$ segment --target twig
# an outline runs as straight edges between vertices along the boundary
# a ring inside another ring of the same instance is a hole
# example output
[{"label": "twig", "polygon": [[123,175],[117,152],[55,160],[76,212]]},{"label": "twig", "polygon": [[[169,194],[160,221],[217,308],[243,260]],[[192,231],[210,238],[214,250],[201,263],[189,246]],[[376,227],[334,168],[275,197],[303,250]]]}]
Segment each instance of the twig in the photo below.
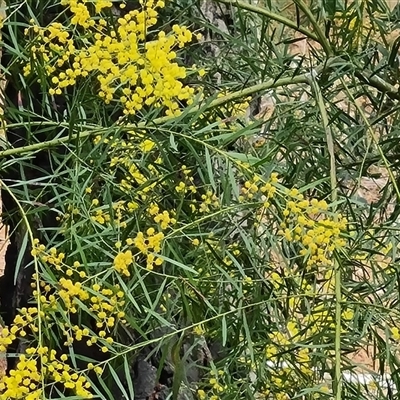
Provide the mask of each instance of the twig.
[{"label": "twig", "polygon": [[271,19],[283,24],[290,28],[303,34],[309,38],[315,41],[319,41],[318,37],[310,31],[298,25],[294,22],[278,14],[272,12],[263,7],[256,6],[242,1],[234,0],[215,0],[221,3],[228,4],[234,6],[238,8],[247,10],[253,12]]},{"label": "twig", "polygon": [[328,58],[329,57],[333,56],[333,52],[328,40],[325,35],[314,16],[310,9],[304,4],[302,0],[294,0],[294,1],[307,17],[312,25],[316,33],[316,37],[317,37],[316,41],[320,43],[326,54]]},{"label": "twig", "polygon": [[[236,92],[231,93],[223,97],[211,101],[204,109],[208,109],[224,105],[226,103],[238,99],[252,95],[252,94],[265,91],[269,89],[295,84],[308,83],[308,73],[307,73],[293,77],[282,78],[277,80],[271,79],[260,84],[254,85]],[[94,134],[98,134],[98,130],[93,129],[82,132],[78,134],[70,135],[47,141],[26,146],[0,151],[0,158],[2,157],[13,156],[41,150],[62,145],[79,138],[85,138]],[[175,116],[166,116],[151,121],[151,125],[157,126],[174,120]],[[150,123],[148,122],[141,122],[137,124],[130,124],[124,125],[125,128],[130,129],[138,129],[148,127]],[[322,64],[315,69],[315,73],[319,74],[329,67],[329,63]],[[185,112],[188,114],[195,114],[202,106],[195,106]],[[64,127],[64,124],[57,123],[56,126],[60,127]],[[65,128],[70,125],[65,124]]]},{"label": "twig", "polygon": [[[342,283],[341,270],[341,266],[338,260],[335,257],[334,262],[334,275],[335,297],[335,373],[334,386],[335,400],[341,400],[342,396],[342,368],[341,345],[342,321],[342,292],[341,287]],[[314,76],[310,75],[310,84],[314,91],[315,97],[319,108],[326,137],[327,145],[330,161],[331,200],[333,206],[333,210],[335,212],[338,195],[334,143],[332,130],[329,125],[329,121],[323,97],[319,86]],[[338,217],[337,213],[334,213],[334,217],[337,222]]]}]

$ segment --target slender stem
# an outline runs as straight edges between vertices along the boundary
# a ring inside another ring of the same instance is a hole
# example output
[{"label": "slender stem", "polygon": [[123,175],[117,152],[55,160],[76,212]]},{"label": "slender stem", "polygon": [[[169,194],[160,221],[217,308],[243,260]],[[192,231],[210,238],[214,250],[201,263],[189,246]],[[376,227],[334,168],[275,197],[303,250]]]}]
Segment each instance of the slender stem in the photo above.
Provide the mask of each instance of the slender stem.
[{"label": "slender stem", "polygon": [[[333,52],[327,38],[308,7],[300,0],[294,0],[311,22],[316,32],[316,34],[305,28],[299,26],[294,22],[278,14],[272,12],[263,7],[253,5],[237,0],[215,0],[221,3],[227,4],[256,13],[257,14],[270,18],[287,26],[303,34],[309,38],[321,44],[321,45],[328,56],[332,56]],[[400,100],[400,94],[398,89],[378,76],[365,72],[364,66],[359,66],[357,70],[354,73],[358,78],[370,86],[374,87],[379,90],[387,93],[389,97]]]},{"label": "slender stem", "polygon": [[[387,171],[397,197],[398,201],[400,201],[400,189],[397,183],[396,177],[395,177],[391,168],[389,162],[382,149],[376,137],[375,138],[375,133],[369,120],[364,111],[356,101],[354,97],[343,79],[341,79],[342,84],[345,89],[347,94],[357,109],[367,128],[367,131],[370,137],[369,138],[370,142],[373,143],[378,151],[380,158],[383,162]],[[368,146],[369,149],[369,143]]]},{"label": "slender stem", "polygon": [[294,0],[294,1],[307,17],[312,25],[316,33],[317,41],[320,43],[324,50],[327,56],[330,57],[334,54],[328,40],[325,35],[323,31],[315,18],[312,12],[306,4],[304,4],[302,0]]},{"label": "slender stem", "polygon": [[[335,341],[334,345],[335,357],[335,373],[334,386],[335,400],[341,400],[342,396],[342,369],[341,350],[342,314],[342,293],[341,289],[342,281],[340,264],[336,258],[334,260],[334,274],[335,296]],[[336,202],[338,197],[337,180],[333,134],[330,126],[324,101],[320,88],[315,78],[311,76],[310,79],[310,84],[313,88],[322,119],[323,126],[325,131],[327,145],[330,161],[331,200],[333,204],[333,211],[336,211]],[[334,213],[334,218],[337,222],[337,213]]]},{"label": "slender stem", "polygon": [[378,76],[371,73],[368,74],[361,69],[355,70],[354,75],[359,79],[370,86],[374,87],[382,92],[386,93],[390,98],[400,100],[400,93],[398,89]]},{"label": "slender stem", "polygon": [[294,22],[278,14],[272,12],[263,7],[261,7],[237,0],[217,0],[218,2],[231,5],[241,9],[247,10],[253,12],[271,19],[283,24],[284,25],[301,33],[313,40],[319,42],[318,36],[306,29],[298,25]]},{"label": "slender stem", "polygon": [[310,83],[314,91],[316,98],[318,106],[320,110],[322,121],[326,137],[327,145],[330,161],[330,170],[331,192],[331,199],[333,203],[336,203],[338,196],[337,185],[335,156],[333,135],[330,127],[326,109],[325,106],[323,97],[319,86],[314,77],[310,77]]},{"label": "slender stem", "polygon": [[[223,97],[211,101],[205,108],[209,109],[223,105],[228,102],[241,98],[246,97],[258,92],[262,92],[269,89],[294,84],[308,83],[308,73],[292,77],[281,78],[277,80],[271,79],[260,84],[254,85],[236,92],[231,93]],[[2,157],[13,156],[41,150],[62,145],[79,138],[85,138],[94,134],[99,134],[95,127],[91,130],[82,131],[78,134],[70,135],[47,141],[26,146],[0,151],[0,158]],[[173,121],[175,117],[171,116],[167,116],[165,117],[157,118],[150,123],[154,126]],[[125,125],[126,128],[137,129],[148,127],[149,123],[147,122],[140,122],[137,124],[133,124]],[[329,63],[323,63],[315,69],[315,73],[319,74],[329,67]],[[195,106],[185,112],[188,114],[195,114],[202,106]],[[61,124],[57,124],[57,126],[64,126]]]},{"label": "slender stem", "polygon": [[[302,33],[309,38],[321,44],[327,56],[331,57],[333,52],[329,42],[310,9],[304,4],[302,0],[293,0],[307,17],[313,26],[316,33],[310,31],[297,25],[296,23],[278,14],[271,12],[265,8],[245,3],[246,2],[235,0],[216,0],[226,4],[230,4],[239,8],[248,10],[275,20],[297,31]],[[378,76],[371,73],[367,73],[361,66],[355,72],[355,74],[359,79],[381,91],[387,93],[390,98],[400,99],[400,94],[398,89]]]}]

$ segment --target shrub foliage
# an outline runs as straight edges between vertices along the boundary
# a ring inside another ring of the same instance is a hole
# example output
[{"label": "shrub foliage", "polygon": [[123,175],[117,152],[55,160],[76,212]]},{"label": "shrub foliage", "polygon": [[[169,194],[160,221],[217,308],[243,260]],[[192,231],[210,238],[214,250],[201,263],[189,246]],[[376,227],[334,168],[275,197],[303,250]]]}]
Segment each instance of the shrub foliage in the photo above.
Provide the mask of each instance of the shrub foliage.
[{"label": "shrub foliage", "polygon": [[[390,10],[383,0],[346,1],[181,1],[145,0],[118,2],[102,0],[8,1],[3,22],[3,72],[7,84],[4,109],[7,138],[0,153],[5,222],[10,226],[11,239],[0,298],[5,323],[0,335],[0,351],[7,354],[8,369],[0,378],[0,399],[210,399],[383,399],[395,392],[399,383],[398,236],[398,83],[398,41],[394,36],[400,21],[398,10]],[[378,182],[382,192],[371,201],[363,195],[362,185]],[[356,363],[358,354],[371,353],[369,365]],[[368,371],[369,380],[353,378]]]}]

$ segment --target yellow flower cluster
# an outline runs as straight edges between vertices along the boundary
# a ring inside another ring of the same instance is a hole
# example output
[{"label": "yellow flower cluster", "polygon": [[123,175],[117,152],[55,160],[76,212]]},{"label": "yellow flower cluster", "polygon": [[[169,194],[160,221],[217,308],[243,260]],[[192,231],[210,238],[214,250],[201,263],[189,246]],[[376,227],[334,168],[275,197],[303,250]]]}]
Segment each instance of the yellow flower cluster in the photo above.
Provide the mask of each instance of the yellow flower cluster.
[{"label": "yellow flower cluster", "polygon": [[[28,308],[24,307],[20,309],[18,314],[14,318],[11,327],[4,327],[0,334],[0,352],[5,352],[10,344],[18,337],[25,337],[27,334],[27,329],[33,333],[37,333],[39,331],[38,324],[38,320],[48,318],[46,312],[49,312],[54,309],[55,301],[55,296],[50,295],[50,301],[47,300],[45,296],[40,296],[39,300],[45,302],[41,306],[40,312],[37,307],[30,307]],[[41,282],[47,288],[44,290],[49,290],[49,286]],[[38,294],[34,292],[35,297]]]},{"label": "yellow flower cluster", "polygon": [[[110,165],[110,172],[115,174],[118,171],[123,171],[123,176],[119,183],[120,189],[127,193],[131,193],[133,189],[137,190],[139,197],[145,200],[149,193],[153,191],[156,184],[150,182],[146,175],[150,176],[154,179],[160,176],[159,165],[163,163],[160,157],[155,158],[153,162],[146,162],[147,173],[138,167],[137,159],[157,150],[156,143],[137,132],[129,131],[129,136],[128,140],[109,138],[103,140],[104,144],[110,142],[110,147],[109,154],[111,158]],[[100,141],[102,139],[95,139]]]},{"label": "yellow flower cluster", "polygon": [[267,209],[270,205],[270,199],[272,199],[275,194],[277,189],[275,185],[279,182],[277,173],[272,173],[267,181],[263,181],[259,175],[255,175],[250,179],[245,181],[243,185],[240,190],[239,202],[242,202],[246,200],[252,200],[256,198],[255,196],[259,195],[261,200],[263,201],[263,207]]},{"label": "yellow flower cluster", "polygon": [[[69,365],[64,363],[69,357],[63,354],[60,360],[56,359],[56,350],[49,350],[48,347],[41,347],[37,348],[31,347],[26,350],[26,354],[20,355],[16,368],[10,371],[9,374],[0,378],[0,400],[20,399],[21,400],[38,400],[43,398],[43,381],[49,387],[55,383],[62,384],[65,388],[70,390],[78,397],[89,399],[93,397],[92,393],[88,389],[92,386],[83,375],[74,371]],[[39,369],[38,359],[40,359],[41,368]]]},{"label": "yellow flower cluster", "polygon": [[[164,1],[145,0],[140,10],[133,10],[117,19],[117,23],[112,25],[104,19],[91,16],[90,12],[85,0],[61,0],[61,4],[68,7],[72,13],[71,28],[54,22],[44,29],[34,25],[25,32],[37,39],[31,49],[33,60],[42,60],[53,86],[48,93],[60,95],[64,88],[75,85],[78,79],[94,76],[97,78],[98,94],[106,104],[117,101],[122,105],[124,114],[133,116],[144,107],[153,106],[157,108],[164,107],[166,115],[179,115],[182,100],[190,104],[194,95],[194,89],[183,84],[182,80],[186,78],[187,72],[185,67],[181,67],[174,60],[178,57],[173,48],[180,48],[192,40],[192,33],[185,27],[174,25],[170,33],[160,32],[155,40],[146,41],[148,30],[158,22],[158,9],[164,7]],[[85,41],[80,43],[69,35],[79,26],[85,29]],[[99,14],[103,8],[110,8],[113,2],[96,0],[94,13]],[[25,75],[30,75],[32,66],[28,63],[24,70]]]},{"label": "yellow flower cluster", "polygon": [[62,276],[59,280],[59,286],[58,295],[60,299],[62,299],[67,310],[72,313],[75,314],[80,301],[84,302],[89,299],[89,295],[85,287],[83,287],[81,282],[74,281],[70,279],[66,279]]},{"label": "yellow flower cluster", "polygon": [[201,200],[198,205],[197,203],[193,201],[190,205],[192,212],[194,212],[197,210],[201,213],[208,213],[217,208],[221,205],[218,198],[216,194],[211,190],[207,190],[204,194],[201,195]]},{"label": "yellow flower cluster", "polygon": [[[76,314],[83,303],[96,319],[96,327],[103,330],[97,334],[89,331],[86,327],[72,326],[67,322],[64,326],[63,334],[67,337],[65,344],[70,345],[75,340],[81,341],[84,336],[90,336],[87,342],[88,346],[94,344],[101,338],[104,343],[112,344],[112,339],[106,336],[105,332],[113,328],[117,321],[125,323],[123,308],[125,304],[125,295],[119,285],[105,287],[101,284],[95,282],[90,288],[79,279],[87,279],[85,271],[79,271],[81,264],[76,260],[71,267],[65,264],[50,263],[66,275],[59,278],[56,284],[57,297],[49,293],[51,289],[50,285],[41,282],[40,286],[45,294],[40,293],[35,289],[33,294],[42,307],[39,314],[37,308],[22,309],[9,333],[14,336],[17,332],[22,337],[24,332],[23,327],[28,326],[33,332],[37,332],[37,327],[32,322],[38,313],[41,318],[49,319],[52,311],[57,312],[61,305],[67,313]],[[57,255],[57,251],[54,247],[48,253],[38,240],[34,240],[35,246],[32,253],[49,262],[49,253],[55,261],[60,258],[61,253]],[[121,262],[117,256],[114,265],[119,273],[127,272],[121,269]],[[8,342],[8,336],[5,335],[3,341]],[[32,287],[36,288],[36,282],[32,282]],[[108,351],[104,345],[102,351]],[[36,273],[32,279],[37,280]],[[72,274],[74,279],[69,279]],[[64,259],[64,254],[61,258]]]},{"label": "yellow flower cluster", "polygon": [[[297,375],[296,371],[299,370],[305,376],[314,377],[312,357],[312,349],[300,345],[303,343],[308,343],[311,338],[319,337],[322,333],[328,331],[333,332],[335,328],[334,317],[330,308],[330,302],[312,306],[307,315],[303,316],[299,314],[291,318],[277,330],[269,334],[269,342],[265,348],[265,354],[267,361],[274,363],[274,366],[271,365],[271,386],[267,389],[274,393],[276,388],[289,390],[295,382]],[[354,318],[354,312],[348,308],[342,311],[342,320],[347,322]],[[309,285],[303,284],[302,289],[311,294],[311,289]],[[290,310],[295,314],[294,298],[291,298]]]},{"label": "yellow flower cluster", "polygon": [[99,283],[92,284],[92,290],[97,294],[90,297],[90,305],[89,310],[94,312],[97,317],[96,328],[113,328],[118,318],[123,323],[127,322],[123,319],[126,313],[122,310],[125,304],[125,295],[118,284],[110,288],[101,287],[103,285]]},{"label": "yellow flower cluster", "polygon": [[119,273],[128,277],[130,276],[129,266],[133,264],[134,258],[131,251],[129,250],[128,250],[124,252],[120,252],[115,256],[113,265],[115,270]]},{"label": "yellow flower cluster", "polygon": [[[81,264],[77,261],[74,262],[72,266],[65,264],[63,260],[65,259],[65,254],[61,252],[57,254],[57,249],[53,247],[46,251],[44,244],[40,244],[38,239],[34,239],[34,247],[31,252],[32,256],[39,257],[41,261],[50,265],[54,266],[57,271],[62,271],[66,276],[70,277],[75,274],[82,278],[86,278],[86,274],[83,270],[79,270]],[[42,281],[40,284],[44,290],[47,294],[51,289],[49,285]],[[64,281],[63,282],[59,282],[61,286],[66,285],[70,285],[63,277]],[[55,300],[54,295],[50,295],[49,299],[53,304]],[[34,289],[36,288],[36,284],[34,281],[31,285]],[[33,295],[38,297],[38,292],[34,290]],[[36,275],[32,276],[35,280]]]},{"label": "yellow flower cluster", "polygon": [[[121,138],[117,138],[112,135],[104,138],[100,135],[97,135],[94,140],[94,144],[98,144],[102,141],[106,144],[110,144],[111,150],[117,153],[116,159],[113,155],[111,161],[111,167],[118,164],[125,159],[132,159],[132,153],[140,153],[145,154],[157,149],[156,147],[156,143],[150,138],[136,130],[130,130],[126,132],[128,139]],[[118,121],[117,125],[120,125],[120,121]],[[110,152],[110,154],[114,154]]]},{"label": "yellow flower cluster", "polygon": [[165,230],[172,226],[176,224],[176,219],[171,215],[175,215],[175,210],[171,210],[169,211],[165,210],[161,212],[159,207],[156,203],[151,203],[149,207],[147,208],[147,212],[152,218],[154,222],[158,224],[161,230]]},{"label": "yellow flower cluster", "polygon": [[246,181],[241,189],[241,193],[242,195],[240,199],[242,202],[245,198],[248,199],[252,199],[254,195],[254,194],[258,193],[259,189],[258,184],[256,184],[260,181],[260,177],[256,175],[253,179]]},{"label": "yellow flower cluster", "polygon": [[192,171],[185,165],[181,165],[181,170],[182,174],[183,172],[184,180],[180,181],[175,187],[176,192],[185,194],[189,192],[190,193],[195,194],[197,191],[196,187],[194,183],[194,179],[191,175]]},{"label": "yellow flower cluster", "polygon": [[160,225],[161,230],[166,230],[170,225],[174,225],[176,223],[176,219],[172,217],[171,217],[170,213],[172,212],[165,210],[161,213],[158,213],[158,214],[154,216],[154,222],[155,222]]},{"label": "yellow flower cluster", "polygon": [[7,328],[3,328],[1,332],[0,333],[0,353],[2,353],[6,352],[7,348],[16,338],[15,332],[16,334],[16,329],[10,330]]},{"label": "yellow flower cluster", "polygon": [[146,232],[146,237],[143,232],[138,232],[136,236],[132,241],[130,240],[128,244],[134,244],[136,248],[138,248],[141,253],[146,254],[150,251],[161,252],[161,244],[164,238],[164,234],[161,232],[155,233],[154,228],[148,228]]},{"label": "yellow flower cluster", "polygon": [[163,263],[163,259],[154,253],[161,253],[162,243],[164,239],[164,234],[161,232],[156,232],[154,228],[148,228],[146,232],[138,232],[134,239],[128,238],[126,242],[128,246],[134,245],[138,249],[141,254],[145,256],[146,260],[146,268],[149,270],[153,270],[154,266],[158,266]]},{"label": "yellow flower cluster", "polygon": [[197,389],[197,395],[199,400],[207,400],[205,399],[214,400],[219,400],[221,395],[228,387],[227,385],[222,383],[224,379],[225,374],[223,370],[216,371],[212,370],[210,372],[211,377],[208,380],[208,385],[212,388],[207,392],[202,389]]},{"label": "yellow flower cluster", "polygon": [[[223,249],[224,253],[225,251],[231,254],[225,255],[222,260],[224,265],[227,267],[233,265],[233,259],[237,257],[241,254],[241,251],[239,247],[239,243],[237,241],[226,246],[226,248],[227,249]],[[222,250],[220,249],[222,248],[215,247],[214,245],[214,251]],[[233,272],[231,272],[230,276],[234,277]],[[234,268],[234,272],[236,272],[236,268]]]},{"label": "yellow flower cluster", "polygon": [[[92,214],[91,219],[91,220],[100,224],[103,225],[110,222],[111,221],[111,217],[109,213],[102,208],[97,208],[91,211]],[[99,204],[97,199],[94,199],[92,203],[94,206]]]},{"label": "yellow flower cluster", "polygon": [[[129,218],[129,214],[133,211],[138,208],[138,204],[133,202],[119,201],[112,203],[112,211],[108,205],[102,205],[98,198],[93,198],[90,203],[90,220],[101,225],[108,226],[113,225],[121,228],[125,228],[127,224],[126,219]],[[86,213],[71,205],[67,205],[67,211],[64,215],[56,217],[63,225],[62,233],[72,223],[76,223],[83,218],[86,218]],[[89,186],[85,191],[85,195],[90,195],[93,191]],[[42,261],[55,265],[54,262],[50,262],[50,260],[46,260],[46,256],[43,256]],[[63,260],[59,260],[59,264],[61,264]]]},{"label": "yellow flower cluster", "polygon": [[37,361],[32,359],[27,360],[25,355],[21,355],[15,369],[10,371],[9,375],[3,376],[0,380],[0,399],[3,400],[15,399],[38,400],[42,398],[42,390],[39,385],[42,376],[38,370]]},{"label": "yellow flower cluster", "polygon": [[297,377],[296,371],[299,369],[304,376],[313,376],[313,372],[311,360],[312,350],[304,347],[298,347],[304,337],[300,333],[296,320],[290,320],[283,329],[273,332],[269,334],[270,342],[265,349],[265,354],[268,362],[273,362],[279,364],[270,368],[270,381],[266,388],[266,392],[271,392],[275,393],[277,389],[288,393],[296,381]]},{"label": "yellow flower cluster", "polygon": [[41,372],[45,376],[49,376],[54,382],[63,384],[65,388],[73,391],[77,396],[81,396],[85,398],[92,398],[93,396],[88,390],[91,386],[90,382],[87,381],[86,377],[73,370],[66,362],[69,357],[65,354],[61,355],[60,359],[56,359],[56,350],[49,350],[48,347],[39,347],[38,349],[34,348],[28,348],[26,351],[27,355],[31,356],[36,354],[40,356],[40,359],[43,366]]},{"label": "yellow flower cluster", "polygon": [[[331,309],[326,304],[322,304],[313,307],[307,315],[303,318],[302,322],[307,328],[307,333],[308,337],[312,337],[313,335],[318,334],[329,329],[332,331],[335,329],[335,325],[334,316]],[[349,321],[353,319],[354,313],[351,309],[347,308],[348,309],[343,310],[341,316],[343,322]],[[345,329],[343,327],[341,332],[345,333]]]},{"label": "yellow flower cluster", "polygon": [[391,330],[390,331],[392,336],[394,340],[399,341],[400,339],[400,331],[398,327],[393,327],[389,329]]},{"label": "yellow flower cluster", "polygon": [[155,183],[149,184],[148,182],[148,178],[142,173],[133,160],[127,160],[119,165],[121,167],[128,167],[126,171],[127,171],[125,178],[121,180],[121,187],[127,192],[131,191],[133,188],[138,186],[141,187],[142,198],[144,199],[147,197],[147,193],[153,190],[155,186]]},{"label": "yellow flower cluster", "polygon": [[[71,22],[74,25],[79,25],[85,28],[89,28],[90,26],[94,26],[95,21],[91,19],[90,13],[85,5],[86,1],[81,2],[78,0],[61,0],[61,5],[66,6],[69,8],[73,15]],[[95,0],[93,1],[95,8],[95,13],[98,14],[105,8],[109,8],[112,7],[112,2],[107,0]]]},{"label": "yellow flower cluster", "polygon": [[100,283],[96,283],[91,286],[91,291],[95,293],[88,298],[85,304],[94,317],[95,315],[96,327],[101,330],[93,332],[86,327],[75,325],[71,326],[68,322],[64,324],[63,332],[67,339],[64,345],[70,345],[75,341],[82,341],[86,336],[86,345],[91,346],[101,341],[102,345],[101,349],[103,353],[108,351],[107,345],[112,345],[114,341],[111,336],[107,336],[117,322],[125,323],[125,312],[121,310],[125,306],[124,293],[120,289],[119,284],[109,288],[103,288]]},{"label": "yellow flower cluster", "polygon": [[34,239],[34,243],[33,243],[35,247],[31,252],[32,256],[36,256],[40,255],[40,259],[44,262],[52,265],[56,267],[57,271],[62,269],[63,261],[65,257],[65,253],[61,253],[57,254],[57,250],[54,248],[49,249],[49,251],[45,253],[45,247],[43,244],[39,244],[39,240],[38,239]]},{"label": "yellow flower cluster", "polygon": [[91,220],[100,224],[101,225],[109,224],[111,223],[118,227],[125,228],[126,226],[126,222],[123,217],[127,216],[131,212],[133,207],[133,203],[124,201],[118,201],[113,203],[112,206],[113,211],[112,213],[114,218],[113,220],[108,206],[100,206],[100,202],[98,198],[94,198],[91,203],[92,207],[90,211],[91,211]]},{"label": "yellow flower cluster", "polygon": [[200,324],[196,325],[193,329],[193,333],[197,336],[203,336],[206,332],[206,331],[203,324]]},{"label": "yellow flower cluster", "polygon": [[[119,226],[123,228],[127,225],[125,221],[119,222],[125,214],[130,214],[139,208],[139,202],[148,199],[149,195],[155,192],[156,182],[150,183],[145,171],[142,172],[138,165],[137,158],[141,156],[157,150],[156,143],[137,131],[128,131],[128,140],[117,140],[113,138],[106,139],[110,144],[111,149],[110,152],[111,159],[110,166],[110,172],[115,173],[122,171],[124,175],[120,182],[120,188],[127,193],[135,193],[134,201],[126,203],[120,202],[119,208],[114,207],[115,211],[114,214],[118,217],[114,222]],[[159,227],[161,231],[165,230],[176,224],[175,210],[167,210],[161,211],[159,206],[155,202],[151,202],[146,209],[147,214]],[[154,162],[146,163],[147,172],[153,179],[162,176],[158,167],[162,162],[161,158],[158,156],[153,158]],[[125,253],[118,255],[117,263],[119,266],[115,267],[121,272],[127,272],[123,262]],[[154,255],[148,255],[148,267],[152,268]],[[183,165],[182,170],[189,176],[190,171]],[[97,219],[104,214],[96,210],[99,216],[94,217]],[[155,266],[162,262],[154,258]]]},{"label": "yellow flower cluster", "polygon": [[274,196],[277,190],[276,185],[279,181],[277,173],[271,173],[269,180],[262,185],[261,184],[260,191],[262,194],[261,198],[263,202],[263,207],[267,209],[270,205],[270,201]]},{"label": "yellow flower cluster", "polygon": [[326,215],[328,204],[323,200],[319,201],[316,199],[305,199],[303,195],[299,193],[297,189],[292,189],[287,191],[287,195],[291,199],[286,202],[286,207],[283,211],[284,220],[281,224],[281,229],[278,233],[288,241],[292,241],[301,244],[303,248],[299,251],[301,256],[307,257],[307,266],[310,267],[317,265],[331,266],[333,263],[329,256],[333,250],[344,247],[346,241],[341,236],[342,231],[346,229],[347,220],[339,214],[336,220]]}]

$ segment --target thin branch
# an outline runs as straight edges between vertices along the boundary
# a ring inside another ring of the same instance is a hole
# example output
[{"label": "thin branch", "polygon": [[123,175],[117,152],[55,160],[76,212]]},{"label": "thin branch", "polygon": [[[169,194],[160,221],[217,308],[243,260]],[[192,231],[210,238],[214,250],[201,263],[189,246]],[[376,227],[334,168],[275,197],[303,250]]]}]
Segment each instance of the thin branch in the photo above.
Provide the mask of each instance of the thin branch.
[{"label": "thin branch", "polygon": [[380,145],[378,140],[375,135],[375,133],[369,120],[367,116],[363,110],[357,102],[356,102],[354,97],[343,79],[341,79],[343,86],[352,102],[355,106],[361,117],[366,127],[369,134],[369,138],[375,146],[378,151],[380,158],[383,162],[387,171],[397,197],[397,200],[400,201],[400,189],[397,183],[396,178],[394,174],[386,156]]},{"label": "thin branch", "polygon": [[294,1],[307,17],[312,25],[316,33],[317,40],[316,41],[320,43],[326,54],[329,57],[333,56],[333,52],[329,42],[310,9],[304,4],[302,0],[294,0]]},{"label": "thin branch", "polygon": [[320,42],[318,36],[306,29],[298,25],[294,22],[278,14],[274,13],[270,11],[265,8],[249,4],[242,1],[236,0],[215,0],[221,3],[228,4],[236,7],[242,9],[250,11],[266,17],[276,21],[290,28],[303,34],[309,38],[315,41]]},{"label": "thin branch", "polygon": [[[282,78],[277,80],[271,79],[260,84],[254,85],[236,92],[231,93],[223,97],[214,100],[204,107],[205,109],[209,109],[221,106],[232,101],[274,88],[295,84],[309,83],[309,72],[295,77],[290,77]],[[85,138],[94,134],[98,134],[98,130],[93,129],[84,131],[80,133],[26,146],[0,151],[0,157],[13,156],[41,150],[62,145],[74,140],[81,138]],[[155,126],[163,124],[174,120],[175,116],[166,116],[151,121],[151,124]],[[135,124],[124,125],[124,127],[131,129],[138,129],[150,126],[148,121]],[[326,68],[329,68],[330,63],[326,63],[318,66],[314,72],[318,75],[322,73]],[[193,114],[199,111],[202,106],[196,106],[186,111],[186,114]],[[63,124],[57,124],[58,127],[63,126]]]},{"label": "thin branch", "polygon": [[[272,12],[263,7],[253,5],[237,0],[215,0],[221,3],[227,4],[242,9],[247,10],[274,20],[281,23],[286,26],[305,35],[307,37],[321,44],[325,52],[328,56],[332,56],[332,50],[330,45],[321,28],[315,19],[312,13],[304,4],[301,0],[294,0],[306,15],[312,24],[316,32],[316,34],[303,27],[299,26],[294,22],[278,14]],[[387,94],[391,98],[400,100],[400,94],[397,88],[379,77],[370,73],[365,72],[360,68],[355,73],[356,76],[365,83]]]},{"label": "thin branch", "polygon": [[384,80],[378,76],[370,73],[364,72],[360,69],[359,70],[355,70],[354,75],[363,82],[370,86],[371,86],[388,95],[391,99],[395,99],[400,100],[400,94],[399,89]]},{"label": "thin branch", "polygon": [[[337,258],[334,258],[334,275],[335,297],[335,375],[334,386],[335,400],[342,400],[342,362],[341,345],[342,323],[342,285],[341,266]],[[337,179],[336,162],[334,146],[334,141],[332,129],[330,125],[324,99],[319,86],[315,78],[311,75],[310,80],[310,86],[314,89],[315,98],[319,107],[326,138],[328,153],[329,153],[330,169],[331,197],[335,222],[339,218],[336,212],[336,205],[338,197]]]},{"label": "thin branch", "polygon": [[[188,115],[198,112],[201,107],[208,109],[224,105],[229,102],[274,88],[282,87],[293,84],[309,84],[310,73],[305,73],[294,77],[287,77],[276,80],[272,79],[260,84],[254,85],[236,92],[231,93],[223,97],[215,99],[207,105],[197,106],[185,111]],[[94,134],[98,134],[99,130],[86,130],[78,134],[70,135],[43,142],[21,147],[8,149],[0,151],[0,157],[14,156],[58,146],[80,138],[85,138]],[[383,92],[392,98],[400,99],[400,93],[395,87],[376,76],[372,76],[368,77],[366,72],[356,71],[354,73],[356,77],[362,76],[363,82]],[[330,59],[316,67],[313,72],[317,76],[322,74],[339,64],[343,66],[345,62],[340,57],[330,58]],[[170,116],[166,116],[151,121],[155,126],[163,124],[173,120],[176,117]],[[141,122],[127,126],[132,129],[149,128],[149,122]],[[48,125],[54,125],[61,127],[69,128],[69,124],[64,125],[59,123],[55,124],[51,121]],[[9,129],[18,126],[22,124],[10,124],[5,128]],[[40,122],[41,127],[47,124]]]}]

